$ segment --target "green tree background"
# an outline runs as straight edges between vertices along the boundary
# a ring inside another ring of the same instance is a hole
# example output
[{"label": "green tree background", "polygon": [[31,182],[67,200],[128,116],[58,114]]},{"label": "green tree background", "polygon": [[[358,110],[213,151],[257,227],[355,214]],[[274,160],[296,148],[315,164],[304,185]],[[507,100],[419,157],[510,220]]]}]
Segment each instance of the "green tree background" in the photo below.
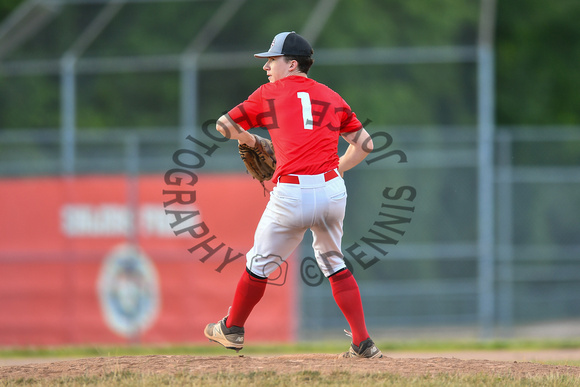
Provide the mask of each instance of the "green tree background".
[{"label": "green tree background", "polygon": [[[577,125],[580,121],[579,99],[580,73],[576,70],[580,59],[580,27],[576,21],[580,11],[580,2],[573,0],[559,0],[548,5],[542,0],[497,1],[496,46],[496,116],[498,125]],[[354,104],[353,109],[381,124],[469,124],[474,122],[473,66],[458,65],[432,66],[370,66],[361,72],[354,67],[313,70],[313,75],[339,89]],[[363,1],[342,1],[333,13],[316,45],[322,47],[388,47],[454,45],[468,45],[476,43],[478,2],[446,0],[418,1]],[[85,79],[88,99],[96,101],[92,106],[79,103],[79,127],[158,125],[171,125],[177,123],[176,104],[178,84],[169,74],[146,76],[101,76],[99,87],[96,80]],[[175,3],[142,5],[120,14],[121,21],[105,31],[105,36],[91,47],[86,55],[155,54],[178,52],[217,5],[202,3],[190,5],[196,10],[181,7]],[[58,121],[54,98],[58,84],[52,77],[37,77],[30,79],[16,79],[9,86],[2,77],[0,128],[12,128],[54,126]],[[214,44],[223,49],[237,48],[245,40],[266,41],[276,32],[300,23],[313,4],[299,1],[290,6],[272,2],[272,17],[265,20],[252,20],[263,13],[263,2],[249,1]],[[33,57],[50,44],[65,48],[75,36],[72,24],[86,25],[84,21],[101,7],[94,4],[92,12],[77,14],[73,9],[58,17],[67,20],[58,30],[48,31],[12,54],[13,58]],[[265,80],[258,65],[256,71],[248,70],[241,81],[232,82],[226,71],[207,71],[202,80],[201,88],[222,90],[233,87],[232,98],[226,101],[230,106]],[[224,100],[203,100],[201,110],[215,116],[224,109]],[[0,0],[0,20],[4,20],[23,0]],[[114,92],[119,85],[137,84],[132,96]],[[117,107],[134,99],[133,117]],[[388,92],[373,86],[378,83],[388,84]],[[160,20],[176,20],[170,27],[160,24]],[[164,101],[160,109],[150,109],[157,101]],[[143,94],[157,94],[149,102]],[[575,143],[570,154],[578,149]]]}]

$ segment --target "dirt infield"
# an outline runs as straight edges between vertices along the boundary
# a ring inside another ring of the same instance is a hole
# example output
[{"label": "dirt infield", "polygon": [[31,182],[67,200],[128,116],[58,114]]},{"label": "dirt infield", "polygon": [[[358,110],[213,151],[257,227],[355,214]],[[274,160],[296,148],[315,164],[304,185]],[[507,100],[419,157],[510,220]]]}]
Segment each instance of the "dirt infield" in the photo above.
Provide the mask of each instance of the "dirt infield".
[{"label": "dirt infield", "polygon": [[[337,371],[343,371],[361,373],[390,373],[405,376],[446,373],[447,374],[488,374],[496,376],[506,376],[527,377],[549,375],[561,375],[580,376],[580,367],[542,364],[529,361],[513,360],[514,358],[541,359],[547,360],[559,358],[572,359],[580,357],[580,350],[573,351],[550,351],[539,353],[495,352],[489,351],[440,354],[398,354],[380,359],[338,359],[336,355],[328,354],[287,355],[275,356],[248,356],[242,355],[214,356],[164,355],[105,357],[41,362],[30,359],[27,364],[18,364],[6,365],[9,361],[0,362],[0,379],[34,378],[39,379],[67,376],[99,376],[114,372],[121,372],[125,371],[148,374],[207,373],[228,372],[245,373],[267,371],[272,371],[280,374],[307,371],[317,371],[324,375]],[[496,360],[489,360],[481,358],[486,356]]]}]

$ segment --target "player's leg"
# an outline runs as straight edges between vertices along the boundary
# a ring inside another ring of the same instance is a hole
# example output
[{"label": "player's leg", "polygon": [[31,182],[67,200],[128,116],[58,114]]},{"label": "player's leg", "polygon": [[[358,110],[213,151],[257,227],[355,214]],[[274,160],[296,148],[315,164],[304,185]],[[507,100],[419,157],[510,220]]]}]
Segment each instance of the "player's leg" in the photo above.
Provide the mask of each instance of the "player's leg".
[{"label": "player's leg", "polygon": [[[356,357],[371,358],[382,357],[382,353],[376,346],[370,337],[366,327],[363,307],[358,285],[353,275],[347,267],[342,267],[344,264],[344,260],[339,264],[336,255],[332,254],[322,259],[318,259],[321,270],[332,270],[332,274],[328,276],[334,300],[341,310],[347,321],[351,331],[349,334],[352,338],[352,343],[348,352],[342,354],[341,357]],[[320,240],[320,234],[325,235],[327,233],[321,232],[315,233],[313,230],[313,234],[318,234],[318,245],[324,245]],[[323,254],[317,254],[318,257]]]},{"label": "player's leg", "polygon": [[244,327],[246,321],[254,307],[255,307],[264,295],[268,279],[255,276],[246,268],[241,277],[236,288],[232,304],[225,322],[227,327],[230,328],[234,326],[239,327]]},{"label": "player's leg", "polygon": [[352,334],[352,343],[359,346],[362,342],[370,337],[366,327],[363,306],[358,285],[354,277],[347,267],[329,277],[333,296],[334,299],[344,315],[350,327]]},{"label": "player's leg", "polygon": [[316,260],[323,274],[328,277],[337,272],[346,268],[343,255],[341,251],[341,243],[343,232],[343,221],[345,214],[346,202],[347,196],[344,181],[339,177],[327,182],[325,187],[316,190],[317,214],[315,218],[314,223],[310,228],[313,235],[313,242],[312,244]]},{"label": "player's leg", "polygon": [[347,195],[343,180],[339,177],[327,182],[324,192],[325,198],[319,198],[318,201],[326,200],[326,208],[324,208],[324,214],[311,229],[313,234],[313,247],[318,264],[324,275],[329,278],[334,299],[346,318],[352,332],[353,345],[359,346],[370,337],[366,328],[362,302],[358,285],[352,274],[345,265],[343,256],[341,252],[341,241],[343,233],[343,221],[345,213]]},{"label": "player's leg", "polygon": [[[206,337],[225,346],[226,348],[238,351],[243,348],[244,340],[244,326],[246,321],[253,309],[262,298],[268,281],[268,276],[276,270],[286,270],[285,260],[302,240],[306,228],[298,228],[283,226],[280,216],[289,210],[284,205],[284,201],[272,197],[256,229],[253,248],[246,254],[247,262],[246,267],[238,283],[228,315],[216,324],[208,324],[204,332]],[[289,205],[295,206],[296,202]]]},{"label": "player's leg", "polygon": [[234,299],[226,323],[228,327],[236,326],[243,327],[252,310],[262,298],[267,284],[267,279],[272,273],[277,272],[285,279],[287,265],[285,261],[302,240],[306,228],[301,225],[297,215],[300,213],[301,203],[300,191],[290,187],[281,186],[276,187],[256,229],[253,246],[246,256],[247,260],[246,270],[242,275],[235,292]]}]

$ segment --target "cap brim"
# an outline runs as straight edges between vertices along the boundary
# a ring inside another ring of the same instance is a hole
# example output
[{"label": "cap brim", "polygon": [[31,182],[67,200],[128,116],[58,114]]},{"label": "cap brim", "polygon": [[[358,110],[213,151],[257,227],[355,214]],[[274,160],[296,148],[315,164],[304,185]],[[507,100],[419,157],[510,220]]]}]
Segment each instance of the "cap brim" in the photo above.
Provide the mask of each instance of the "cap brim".
[{"label": "cap brim", "polygon": [[254,54],[254,57],[259,58],[266,58],[279,56],[283,56],[283,54],[268,52],[262,52],[264,53],[260,53]]}]

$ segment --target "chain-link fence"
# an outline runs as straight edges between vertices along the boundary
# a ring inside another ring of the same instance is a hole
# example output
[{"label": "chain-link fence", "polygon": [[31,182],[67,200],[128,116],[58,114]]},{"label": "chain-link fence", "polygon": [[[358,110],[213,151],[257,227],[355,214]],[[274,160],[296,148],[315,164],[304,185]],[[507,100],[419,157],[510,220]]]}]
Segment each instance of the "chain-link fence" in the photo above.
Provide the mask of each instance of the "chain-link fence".
[{"label": "chain-link fence", "polygon": [[[578,209],[579,170],[570,160],[578,160],[578,128],[493,128],[493,51],[490,34],[493,17],[493,1],[422,1],[423,10],[437,7],[437,17],[388,1],[270,1],[266,11],[261,0],[197,1],[118,0],[114,1],[28,0],[0,28],[0,175],[6,178],[55,175],[120,174],[161,174],[174,166],[172,156],[177,149],[195,146],[186,136],[203,137],[216,118],[248,95],[266,79],[252,52],[263,51],[277,32],[293,28],[313,42],[316,63],[310,75],[340,92],[372,133],[379,149],[346,178],[349,194],[343,250],[360,284],[369,325],[373,330],[391,327],[460,326],[475,327],[484,338],[492,336],[497,325],[509,333],[523,323],[578,317],[578,223],[574,217]],[[326,284],[304,274],[310,253],[307,235],[293,272],[302,279],[300,335],[306,338],[344,325]],[[204,168],[204,173],[243,172],[234,145],[223,143]],[[562,152],[543,152],[545,147],[566,149]]]}]

